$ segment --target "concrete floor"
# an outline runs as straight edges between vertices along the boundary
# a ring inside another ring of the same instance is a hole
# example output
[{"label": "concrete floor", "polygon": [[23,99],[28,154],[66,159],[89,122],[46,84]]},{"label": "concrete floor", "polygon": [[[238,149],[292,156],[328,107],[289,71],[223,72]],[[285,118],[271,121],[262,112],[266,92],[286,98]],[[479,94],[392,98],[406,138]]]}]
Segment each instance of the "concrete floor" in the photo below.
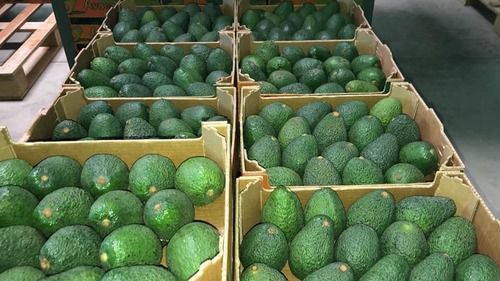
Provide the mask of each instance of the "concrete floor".
[{"label": "concrete floor", "polygon": [[431,1],[433,0],[407,1],[376,0],[373,21],[373,27],[376,33],[391,49],[398,65],[408,81],[413,83],[430,107],[434,109],[444,124],[446,131],[465,163],[467,173],[494,214],[500,218],[500,129],[498,125],[500,120],[500,38],[494,33],[492,25],[476,8],[464,6],[457,0]]}]

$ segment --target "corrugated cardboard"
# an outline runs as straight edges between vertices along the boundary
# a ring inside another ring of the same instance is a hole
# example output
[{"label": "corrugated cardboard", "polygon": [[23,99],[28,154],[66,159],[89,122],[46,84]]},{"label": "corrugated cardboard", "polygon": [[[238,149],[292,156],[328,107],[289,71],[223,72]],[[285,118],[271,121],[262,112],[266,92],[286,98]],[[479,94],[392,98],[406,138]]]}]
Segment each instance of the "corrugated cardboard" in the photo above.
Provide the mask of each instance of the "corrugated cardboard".
[{"label": "corrugated cardboard", "polygon": [[[424,195],[447,196],[454,200],[457,207],[456,215],[471,220],[475,227],[477,239],[477,252],[487,255],[500,264],[500,221],[493,216],[483,201],[472,186],[464,174],[458,173],[442,173],[430,187],[413,187],[406,185],[382,186],[378,185],[370,187],[337,187],[333,188],[338,194],[346,210],[355,200],[372,191],[383,188],[392,193],[397,201],[409,196]],[[243,268],[239,260],[239,246],[244,235],[256,224],[261,223],[261,209],[272,191],[265,188],[263,178],[256,176],[251,177],[240,177],[237,181],[236,187],[235,238],[234,272],[235,272],[234,280],[238,281]],[[296,193],[303,207],[311,196],[320,187],[292,187],[291,189]],[[282,271],[290,281],[299,280],[291,272],[287,264]]]},{"label": "corrugated cardboard", "polygon": [[[64,86],[69,87],[80,86],[80,83],[76,79],[77,74],[83,69],[90,67],[90,63],[93,58],[104,55],[104,52],[107,47],[117,45],[132,50],[137,43],[115,43],[113,37],[110,33],[101,33],[96,35],[86,48],[80,51],[80,52],[75,59],[75,65],[71,68],[69,76]],[[217,48],[219,47],[223,49],[234,58],[235,54],[234,41],[234,32],[220,32],[220,40],[217,42],[206,43],[206,45],[211,48]],[[199,42],[180,43],[176,42],[170,43],[146,43],[158,50],[165,45],[176,45],[184,49],[187,54],[192,45],[198,44]],[[233,67],[231,71],[230,76],[221,78],[215,86],[233,86],[236,67],[233,60]],[[198,97],[191,97],[192,99],[196,99]]]},{"label": "corrugated cardboard", "polygon": [[[118,15],[121,8],[124,7],[134,10],[141,6],[137,5],[135,0],[122,0],[115,5],[109,10],[103,23],[100,28],[99,32],[112,32],[113,27],[115,26],[118,21]],[[235,12],[235,1],[223,0],[221,5],[221,9],[223,14],[234,18]],[[182,9],[185,5],[180,5],[153,5],[148,7],[154,9],[152,10],[158,11],[162,8],[167,7],[172,7],[178,10]],[[204,4],[199,1],[184,1],[185,4],[190,3],[198,3],[202,11],[204,10]],[[225,28],[224,31],[228,31],[235,32],[235,25],[233,21],[233,25]]]},{"label": "corrugated cardboard", "polygon": [[202,207],[196,207],[195,220],[202,220],[208,222],[218,229],[221,234],[221,245],[220,252],[217,256],[203,264],[200,270],[191,280],[231,280],[232,273],[233,221],[233,198],[230,156],[230,125],[221,123],[204,123],[202,129],[202,137],[197,139],[169,140],[109,141],[61,142],[14,143],[10,138],[6,129],[1,126],[0,131],[0,160],[16,158],[23,159],[33,165],[50,156],[65,155],[75,159],[82,164],[89,157],[98,153],[109,153],[120,157],[130,168],[137,159],[146,154],[160,154],[168,157],[178,166],[186,159],[196,156],[205,156],[216,162],[223,170],[225,174],[225,189],[223,194],[212,203]]},{"label": "corrugated cardboard", "polygon": [[[373,54],[379,56],[381,63],[381,68],[386,77],[386,90],[388,82],[399,82],[404,81],[404,77],[393,59],[392,53],[387,45],[383,44],[371,29],[360,29],[356,34],[355,40],[350,40],[308,41],[276,41],[276,42],[280,49],[289,46],[296,46],[302,48],[307,55],[309,49],[313,46],[321,46],[326,47],[332,51],[339,42],[353,42],[357,49],[360,55],[365,54]],[[236,57],[238,63],[237,74],[238,83],[239,87],[250,85],[256,85],[256,81],[247,74],[241,73],[241,69],[239,67],[239,61],[246,56],[254,53],[257,48],[263,43],[262,41],[258,42],[252,40],[250,32],[238,32],[236,37],[238,47]],[[382,93],[385,91],[380,91],[378,93]],[[370,94],[368,93],[359,93],[362,94]],[[292,95],[297,96],[297,94],[293,94]],[[278,94],[283,96],[283,94]]]},{"label": "corrugated cardboard", "polygon": [[[242,175],[264,175],[266,170],[258,165],[257,161],[248,159],[246,150],[243,143],[243,127],[246,117],[250,115],[257,114],[264,106],[274,102],[281,102],[289,105],[296,111],[302,106],[314,101],[324,101],[330,103],[333,107],[344,102],[354,100],[361,100],[367,102],[370,107],[380,100],[387,96],[396,98],[400,100],[403,106],[403,112],[407,114],[416,121],[419,127],[422,140],[432,143],[438,153],[439,161],[439,171],[462,171],[464,167],[463,163],[444,131],[444,127],[433,110],[428,107],[411,84],[406,82],[391,83],[388,95],[371,95],[366,96],[352,95],[328,96],[314,96],[310,95],[294,96],[262,96],[258,91],[258,87],[243,87],[241,91],[241,110],[239,114],[240,130],[240,135],[241,167]],[[429,183],[421,183],[413,185],[429,185]]]}]

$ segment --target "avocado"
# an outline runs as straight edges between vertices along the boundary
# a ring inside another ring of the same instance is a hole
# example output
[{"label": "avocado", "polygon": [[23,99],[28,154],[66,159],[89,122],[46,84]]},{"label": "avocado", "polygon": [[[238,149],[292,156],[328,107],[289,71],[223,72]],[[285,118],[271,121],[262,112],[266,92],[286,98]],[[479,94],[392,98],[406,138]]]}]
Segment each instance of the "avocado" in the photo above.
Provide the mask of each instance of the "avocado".
[{"label": "avocado", "polygon": [[258,281],[262,280],[277,281],[287,281],[286,277],[279,271],[265,264],[261,263],[256,263],[247,267],[242,273],[240,277],[240,281]]},{"label": "avocado", "polygon": [[424,141],[417,141],[409,143],[402,147],[399,153],[399,158],[400,162],[404,163],[408,163],[413,165],[417,167],[424,175],[428,175],[436,170],[438,166],[438,158],[437,153],[432,144]]},{"label": "avocado", "polygon": [[[184,192],[188,196],[195,206],[202,206],[210,203],[217,199],[222,193],[225,187],[225,175],[223,171],[216,162],[208,158],[199,156],[190,158],[181,163],[175,174],[175,188],[176,188]],[[192,172],[196,170],[196,174]]]},{"label": "avocado", "polygon": [[[138,76],[134,74],[126,73],[122,73],[124,74],[119,74],[111,78],[110,83],[111,87],[116,91],[120,91],[120,89],[124,86],[128,84],[138,84],[142,83],[141,77]],[[91,89],[96,87],[91,87],[93,88],[88,88],[87,90]]]},{"label": "avocado", "polygon": [[351,159],[359,156],[359,152],[355,145],[351,143],[345,141],[341,141],[332,144],[324,149],[321,155],[332,163],[336,170],[340,173],[342,173],[344,169],[347,164]]},{"label": "avocado", "polygon": [[311,128],[314,128],[328,113],[332,112],[332,107],[329,103],[322,101],[317,101],[306,104],[297,110],[296,115],[302,117],[306,119]]},{"label": "avocado", "polygon": [[160,22],[164,22],[177,13],[177,11],[176,9],[172,7],[164,6],[158,12],[158,17],[160,21]]},{"label": "avocado", "polygon": [[[166,56],[159,55],[155,55],[151,57],[150,57],[148,61],[148,65],[149,71],[161,73],[165,75],[169,78],[173,77],[174,73],[177,68],[177,63],[170,58]],[[166,81],[170,82],[165,84],[172,84],[170,79],[161,78],[165,81]]]},{"label": "avocado", "polygon": [[193,129],[184,121],[180,119],[174,118],[170,118],[163,120],[158,127],[158,136],[162,138],[173,138],[180,133],[194,133]]},{"label": "avocado", "polygon": [[145,39],[145,42],[163,42],[168,41],[167,37],[163,31],[162,28],[158,27],[154,27],[149,34]]},{"label": "avocado", "polygon": [[[339,262],[334,262],[323,267],[310,274],[303,280],[306,281],[324,281],[328,280],[345,281],[354,281],[354,275],[349,265],[345,263]],[[330,3],[336,3],[335,1]]]},{"label": "avocado", "polygon": [[302,83],[293,83],[279,89],[280,94],[281,93],[288,94],[307,94],[312,93],[311,89],[306,85]]},{"label": "avocado", "polygon": [[166,259],[170,269],[177,278],[179,280],[187,280],[198,271],[202,263],[215,257],[219,252],[219,241],[220,237],[217,229],[210,225],[202,222],[192,222],[181,227],[174,235],[167,246],[167,250]]},{"label": "avocado", "polygon": [[18,266],[9,269],[1,273],[0,274],[0,280],[3,281],[37,281],[43,279],[45,276],[42,271],[36,268],[29,266]]},{"label": "avocado", "polygon": [[378,235],[381,235],[386,228],[394,222],[395,202],[393,195],[385,190],[377,190],[368,193],[358,199],[351,205],[347,211],[347,226],[351,226],[357,224],[364,224],[370,226],[376,231]]},{"label": "avocado", "polygon": [[214,48],[210,53],[207,59],[207,70],[209,73],[217,70],[226,72],[227,73],[231,73],[232,71],[233,64],[233,60],[231,56],[223,49],[219,48]]},{"label": "avocado", "polygon": [[256,83],[260,86],[260,90],[259,88],[261,94],[268,94],[279,93],[279,89],[277,87],[270,83],[266,81],[259,81]]},{"label": "avocado", "polygon": [[336,13],[336,14],[331,15],[327,21],[326,20],[325,26],[326,30],[327,30],[335,34],[337,34],[345,24],[345,20],[344,19],[340,13]]},{"label": "avocado", "polygon": [[342,86],[337,83],[333,82],[328,82],[330,83],[325,83],[321,85],[314,90],[314,93],[330,94],[339,93],[344,93],[345,91],[345,90]]},{"label": "avocado", "polygon": [[243,136],[245,147],[250,148],[257,140],[266,135],[276,136],[275,131],[270,123],[263,118],[257,115],[251,115],[246,118],[244,123],[243,132]]},{"label": "avocado", "polygon": [[132,118],[136,117],[141,118],[145,120],[148,120],[148,108],[144,103],[140,102],[126,102],[118,107],[115,112],[115,117],[119,120],[121,125],[124,126],[126,123],[126,121]]},{"label": "avocado", "polygon": [[333,53],[333,55],[343,57],[348,60],[351,61],[358,56],[359,56],[356,46],[351,42],[339,42],[335,47]]},{"label": "avocado", "polygon": [[146,10],[141,19],[140,23],[142,26],[149,23],[153,21],[158,21],[157,15],[156,15],[155,11],[151,10]]},{"label": "avocado", "polygon": [[369,114],[369,109],[367,103],[363,101],[350,101],[339,104],[335,107],[335,111],[339,112],[343,118],[346,128],[350,128],[358,119]]},{"label": "avocado", "polygon": [[182,132],[178,134],[173,138],[176,139],[184,139],[197,138],[197,136],[195,134],[187,132]]},{"label": "avocado", "polygon": [[104,57],[111,59],[117,63],[119,64],[120,63],[129,58],[132,58],[132,55],[129,50],[123,47],[119,46],[108,46],[104,51]]},{"label": "avocado", "polygon": [[254,54],[262,58],[266,63],[273,58],[279,56],[279,47],[272,41],[264,41],[260,46],[255,49]]},{"label": "avocado", "polygon": [[405,221],[396,221],[389,226],[383,233],[380,239],[381,249],[383,255],[396,254],[405,258],[408,263],[411,267],[415,266],[427,256],[429,252],[428,246],[426,242],[426,238],[422,230],[414,223]]},{"label": "avocado", "polygon": [[94,57],[90,63],[90,69],[91,69],[98,72],[103,74],[110,78],[118,74],[118,65],[116,62],[109,58],[103,57]]},{"label": "avocado", "polygon": [[148,122],[141,118],[134,117],[127,120],[124,129],[124,139],[142,139],[155,138],[157,134],[155,128],[148,123]]},{"label": "avocado", "polygon": [[405,221],[412,222],[419,226],[426,236],[435,230],[435,228],[454,215],[456,211],[456,207],[454,201],[448,197],[434,196],[412,196],[402,199],[396,206],[396,221]]},{"label": "avocado", "polygon": [[382,258],[359,279],[359,281],[369,281],[382,280],[393,281],[408,280],[410,272],[410,267],[404,258],[401,256],[390,254]]},{"label": "avocado", "polygon": [[346,92],[351,93],[356,93],[375,92],[380,92],[379,88],[373,84],[369,82],[360,80],[353,80],[348,82],[345,86]]},{"label": "avocado", "polygon": [[29,226],[19,225],[9,226],[0,228],[0,247],[2,250],[2,254],[0,257],[0,273],[8,269],[18,266],[25,266],[38,267],[38,255],[45,242],[45,237],[35,229]]},{"label": "avocado", "polygon": [[328,217],[332,220],[332,225],[333,229],[334,237],[338,238],[343,231],[345,230],[346,226],[346,215],[343,204],[337,193],[333,190],[325,187],[314,192],[310,198],[305,206],[304,210],[305,216],[305,221],[308,222],[314,217],[318,215],[324,215]]},{"label": "avocado", "polygon": [[38,163],[31,171],[27,179],[27,189],[39,198],[40,198],[62,187],[75,186],[80,186],[80,181],[81,165],[74,159],[64,156],[50,156]]},{"label": "avocado", "polygon": [[56,141],[75,140],[86,137],[87,133],[86,129],[77,122],[76,121],[67,119],[60,122],[56,125],[52,133],[52,137],[51,139]]},{"label": "avocado", "polygon": [[326,83],[327,83],[327,76],[323,69],[317,68],[313,68],[305,73],[300,77],[299,82],[306,85],[307,86],[312,90],[314,90],[320,86]]},{"label": "avocado", "polygon": [[[141,38],[145,39],[149,37],[150,35],[155,34],[152,32],[156,29],[159,29],[160,23],[160,22],[156,21],[152,21],[140,27],[139,32],[141,36]],[[141,40],[141,41],[152,42],[152,41]],[[143,58],[139,56],[135,56],[142,59],[144,59]],[[140,44],[145,44],[143,43],[137,43]]]},{"label": "avocado", "polygon": [[189,198],[181,191],[174,189],[170,189],[166,190],[161,190],[149,198],[144,207],[144,223],[155,232],[161,241],[166,242],[170,240],[175,233],[177,231],[184,225],[193,221],[195,216],[195,209]]},{"label": "avocado", "polygon": [[323,66],[326,73],[331,74],[334,70],[343,69],[351,69],[351,66],[349,60],[345,59],[344,57],[338,56],[331,56],[331,57],[324,61]]},{"label": "avocado", "polygon": [[40,279],[40,281],[100,281],[102,276],[104,275],[104,271],[101,268],[92,266],[79,266],[74,268],[52,276]]},{"label": "avocado", "polygon": [[302,184],[302,180],[300,176],[294,171],[293,170],[286,167],[272,167],[265,170],[269,179],[269,184],[272,186],[284,185],[287,186],[301,186]]},{"label": "avocado", "polygon": [[356,30],[356,26],[353,24],[346,24],[346,25],[342,27],[339,31],[337,35],[338,35],[339,39],[353,39],[355,36]]},{"label": "avocado", "polygon": [[131,43],[135,43],[144,41],[144,39],[138,29],[132,29],[125,33],[122,38],[120,42],[122,42],[127,43],[127,42]]},{"label": "avocado", "polygon": [[263,70],[261,70],[258,66],[258,65],[253,62],[249,61],[243,61],[241,64],[240,70],[242,74],[248,74],[253,80],[258,81],[266,80],[266,75]]},{"label": "avocado", "polygon": [[283,87],[297,82],[295,75],[288,71],[284,70],[277,70],[271,73],[270,73],[268,79],[267,77],[267,82],[271,83],[272,84],[278,88],[282,88]]},{"label": "avocado", "polygon": [[186,89],[186,94],[189,96],[197,96],[212,97],[216,95],[216,88],[213,86],[203,82],[192,82]]},{"label": "avocado", "polygon": [[[117,97],[118,93],[114,88],[106,86],[95,86],[88,88],[84,89],[84,94],[86,98],[108,98]],[[115,80],[111,79],[110,83],[114,81]]]},{"label": "avocado", "polygon": [[294,112],[292,108],[288,105],[280,102],[274,102],[263,107],[259,113],[259,116],[267,120],[273,127],[275,131],[279,132],[286,122],[294,116]]},{"label": "avocado", "polygon": [[204,11],[210,19],[212,22],[216,20],[215,19],[221,16],[222,16],[222,12],[221,8],[218,3],[210,2],[208,2],[205,4]]},{"label": "avocado", "polygon": [[281,270],[287,262],[289,250],[288,246],[288,242],[284,233],[277,226],[270,223],[260,223],[251,228],[244,236],[240,246],[240,255],[239,255],[241,263],[244,267],[248,267],[255,263],[260,263],[265,264],[277,270]]},{"label": "avocado", "polygon": [[106,270],[112,269],[124,266],[145,265],[159,265],[161,256],[161,245],[159,240],[154,232],[146,226],[135,224],[123,226],[115,230],[105,237],[101,244],[99,252],[99,257],[102,267]]},{"label": "avocado", "polygon": [[397,139],[394,135],[388,133],[384,133],[372,142],[367,145],[361,152],[361,156],[371,161],[375,164],[384,172],[399,161],[399,148],[398,144]]},{"label": "avocado", "polygon": [[252,145],[248,151],[248,159],[257,161],[260,166],[266,169],[269,168],[279,166],[281,165],[281,151],[280,144],[277,138],[273,136],[266,135],[258,140]]},{"label": "avocado", "polygon": [[437,227],[429,236],[427,241],[429,245],[430,254],[439,252],[446,253],[453,261],[455,266],[459,265],[464,260],[473,254],[476,250],[476,237],[474,225],[466,219],[461,217],[452,217],[447,220]]},{"label": "avocado", "polygon": [[286,58],[282,57],[275,57],[273,58],[267,62],[266,71],[269,74],[275,71],[282,70],[290,72],[292,68],[292,65]]},{"label": "avocado", "polygon": [[50,275],[62,272],[78,266],[99,266],[99,247],[101,240],[99,236],[94,230],[87,226],[81,225],[72,225],[61,228],[48,238],[46,242],[40,250],[39,260],[40,262],[40,267],[44,273]]},{"label": "avocado", "polygon": [[384,175],[386,183],[404,184],[409,183],[414,183],[423,182],[425,179],[423,174],[418,168],[413,165],[406,163],[397,163],[389,168]]},{"label": "avocado", "polygon": [[176,170],[174,163],[167,157],[157,154],[146,154],[134,162],[130,170],[129,179],[129,189],[138,197],[142,200],[145,201],[152,196],[152,195],[160,190],[174,188],[174,177]]},{"label": "avocado", "polygon": [[355,75],[354,74],[349,68],[343,67],[337,67],[330,72],[328,77],[328,81],[337,83],[341,86],[344,87],[351,81],[356,79]]},{"label": "avocado", "polygon": [[257,55],[253,54],[249,55],[248,55],[242,58],[241,63],[241,67],[244,68],[244,65],[248,64],[252,64],[257,66],[262,72],[265,72],[266,70],[267,63],[264,59]]},{"label": "avocado", "polygon": [[375,85],[378,89],[382,90],[384,87],[386,79],[385,76],[384,72],[380,69],[375,67],[371,67],[364,69],[358,73],[357,78],[359,80],[369,82]]},{"label": "avocado", "polygon": [[296,62],[293,66],[293,73],[296,77],[300,79],[302,76],[313,69],[323,69],[323,64],[320,60],[312,58],[306,57],[307,58],[303,58]]},{"label": "avocado", "polygon": [[209,31],[202,23],[194,21],[191,21],[191,22],[188,27],[188,33],[192,35],[192,36],[196,39],[192,41],[201,41],[201,39],[205,34],[209,32]]},{"label": "avocado", "polygon": [[128,189],[128,173],[129,173],[127,165],[119,158],[110,154],[95,154],[88,158],[83,165],[81,176],[81,186],[96,197],[113,190],[124,189]]},{"label": "avocado", "polygon": [[342,184],[341,176],[330,161],[321,156],[317,156],[319,157],[314,157],[308,160],[307,164],[305,167],[303,178],[303,184],[307,186],[317,186],[338,185]]},{"label": "avocado", "polygon": [[231,75],[227,73],[228,72],[217,70],[211,72],[206,76],[205,81],[205,83],[210,84],[208,85],[214,86],[219,83],[222,79],[227,77]]},{"label": "avocado", "polygon": [[261,16],[259,12],[255,10],[251,9],[247,9],[249,10],[245,10],[245,11],[241,17],[240,22],[242,26],[246,26],[248,29],[253,30],[261,18]]},{"label": "avocado", "polygon": [[118,14],[118,21],[121,22],[128,22],[131,26],[135,28],[139,26],[139,22],[136,17],[135,12],[128,8],[123,7],[125,8],[120,9],[119,13]]},{"label": "avocado", "polygon": [[180,47],[176,45],[164,45],[160,50],[160,54],[165,57],[169,58],[177,64],[175,65],[179,65],[181,61],[185,54],[184,55],[184,50]]},{"label": "avocado", "polygon": [[308,15],[313,14],[316,10],[316,8],[314,4],[313,3],[305,2],[303,4],[297,11],[302,17],[306,17]]},{"label": "avocado", "polygon": [[304,215],[302,207],[296,194],[284,186],[279,185],[273,190],[262,208],[262,222],[274,224],[283,231],[288,241],[290,242],[304,225]]},{"label": "avocado", "polygon": [[33,212],[34,225],[44,234],[48,237],[49,236],[60,228],[71,225],[80,224],[85,225],[89,223],[88,218],[88,214],[91,206],[94,201],[90,193],[80,188],[72,187],[63,187],[45,196],[39,203]]},{"label": "avocado", "polygon": [[207,67],[204,59],[199,56],[193,54],[189,54],[185,56],[184,56],[181,61],[179,67],[183,69],[188,72],[197,72],[201,77],[205,77],[207,74]]},{"label": "avocado", "polygon": [[204,105],[198,105],[196,106],[192,106],[187,108],[182,111],[181,116],[182,120],[189,124],[193,130],[198,131],[201,127],[201,123],[217,115],[216,109],[210,106]]},{"label": "avocado", "polygon": [[326,47],[318,45],[311,46],[308,52],[308,56],[315,59],[322,61],[326,60],[327,59],[331,56],[331,54],[330,50]]},{"label": "avocado", "polygon": [[146,61],[138,58],[130,58],[125,60],[119,64],[118,69],[119,73],[125,73],[134,74],[141,77],[148,71],[148,66]]},{"label": "avocado", "polygon": [[77,75],[76,80],[80,83],[82,87],[87,88],[93,87],[96,86],[109,86],[109,77],[104,74],[101,73],[94,70],[88,69],[82,69]]},{"label": "avocado", "polygon": [[142,79],[142,83],[153,91],[158,87],[164,85],[171,84],[173,83],[171,79],[164,74],[159,72],[148,72],[143,75]]},{"label": "avocado", "polygon": [[137,280],[160,281],[177,281],[176,277],[169,271],[165,268],[161,266],[141,265],[137,266],[131,266],[116,268],[109,271],[102,277],[101,281],[132,281]]},{"label": "avocado", "polygon": [[151,97],[152,95],[152,91],[147,87],[141,84],[132,83],[123,86],[118,93],[119,97],[129,97],[127,98],[134,97]]},{"label": "avocado", "polygon": [[395,135],[398,140],[399,147],[401,147],[411,142],[420,141],[420,131],[418,125],[412,118],[405,114],[400,114],[392,119],[388,124],[386,128],[386,132]]},{"label": "avocado", "polygon": [[290,142],[285,148],[282,152],[282,160],[283,166],[287,167],[293,170],[299,174],[299,175],[303,175],[306,166],[309,159],[313,157],[318,156],[318,146],[315,138],[311,135],[303,134]]},{"label": "avocado", "polygon": [[92,120],[97,114],[102,113],[106,113],[113,114],[113,110],[111,106],[107,102],[103,101],[96,101],[86,104],[85,106],[81,107],[77,118],[77,122],[82,125],[85,129],[88,129]]},{"label": "avocado", "polygon": [[290,244],[289,265],[292,273],[298,278],[303,279],[310,274],[334,261],[334,235],[333,222],[329,217],[322,215],[318,215],[313,218],[299,231]]},{"label": "avocado", "polygon": [[39,202],[35,196],[23,188],[15,186],[4,186],[0,188],[0,227],[4,227],[14,225],[32,225],[32,214]]},{"label": "avocado", "polygon": [[298,61],[306,57],[304,50],[299,47],[295,46],[285,46],[281,51],[281,57],[285,58],[293,65]]},{"label": "avocado", "polygon": [[156,101],[150,106],[149,117],[149,122],[153,127],[158,128],[158,127],[162,121],[166,119],[171,118],[179,117],[179,112],[173,104],[169,101],[165,99],[161,99]]},{"label": "avocado", "polygon": [[369,54],[365,55],[361,55],[353,59],[351,63],[353,73],[357,75],[359,73],[364,69],[371,67],[376,67],[380,68],[381,67],[381,63],[379,58],[375,55],[372,55]]},{"label": "avocado", "polygon": [[190,84],[196,82],[203,82],[203,77],[196,71],[188,71],[182,68],[179,68],[175,70],[173,77],[173,82],[178,86],[184,89],[187,89]]},{"label": "avocado", "polygon": [[29,163],[24,160],[18,159],[8,159],[0,161],[0,186],[5,186],[12,185],[20,187],[27,187],[28,183],[28,177],[32,169],[32,167]]},{"label": "avocado", "polygon": [[371,115],[367,115],[369,116],[364,116],[355,121],[349,130],[348,135],[350,141],[361,151],[369,144],[375,140],[384,133],[384,129],[382,123],[378,118]]},{"label": "avocado", "polygon": [[473,280],[486,280],[491,281],[500,279],[500,269],[496,264],[494,260],[487,256],[479,254],[474,254],[459,264],[456,270],[456,279],[454,279],[458,281]]},{"label": "avocado", "polygon": [[119,120],[114,116],[108,113],[98,113],[94,118],[90,124],[88,132],[88,136],[97,139],[117,139],[123,137],[123,130]]},{"label": "avocado", "polygon": [[370,115],[377,117],[382,123],[386,127],[392,119],[402,114],[402,106],[401,101],[395,98],[391,97],[387,97],[382,99],[372,106],[370,110]]},{"label": "avocado", "polygon": [[362,157],[357,157],[349,160],[345,166],[342,175],[343,183],[347,185],[359,185],[376,184],[380,184],[384,182],[384,176],[382,171],[376,164],[369,160]]},{"label": "avocado", "polygon": [[316,139],[318,146],[320,152],[332,144],[341,141],[347,141],[347,133],[342,116],[337,112],[333,112],[326,115],[316,126],[313,131],[313,135]]},{"label": "avocado", "polygon": [[157,87],[154,91],[153,96],[156,97],[160,97],[179,96],[185,96],[187,95],[184,89],[183,89],[176,85],[164,85]]},{"label": "avocado", "polygon": [[309,125],[306,119],[298,116],[299,117],[293,117],[286,121],[279,132],[278,139],[282,149],[284,149],[295,139],[305,134],[310,134],[311,132]]},{"label": "avocado", "polygon": [[327,30],[322,30],[315,34],[314,39],[315,40],[334,40],[336,39],[336,35],[332,32]]},{"label": "avocado", "polygon": [[191,17],[200,12],[201,10],[197,3],[191,3],[183,6],[182,11],[187,12],[189,15]]},{"label": "avocado", "polygon": [[142,223],[143,206],[140,200],[130,192],[122,190],[114,190],[102,195],[94,202],[90,208],[88,219],[96,231],[103,237],[104,237],[116,229],[125,225]]},{"label": "avocado", "polygon": [[412,269],[410,274],[409,281],[451,281],[455,280],[454,277],[454,268],[453,261],[449,258],[447,254],[441,253],[435,253],[428,256],[424,259]]}]

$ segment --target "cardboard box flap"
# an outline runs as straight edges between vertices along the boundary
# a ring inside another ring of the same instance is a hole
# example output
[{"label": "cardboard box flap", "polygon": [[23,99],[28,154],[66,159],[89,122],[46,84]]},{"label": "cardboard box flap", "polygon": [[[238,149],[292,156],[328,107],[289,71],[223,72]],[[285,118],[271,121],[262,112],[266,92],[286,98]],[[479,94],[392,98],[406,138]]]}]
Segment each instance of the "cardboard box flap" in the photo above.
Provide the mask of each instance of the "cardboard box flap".
[{"label": "cardboard box flap", "polygon": [[12,143],[11,138],[6,127],[0,126],[0,161],[9,159],[16,158],[16,154],[12,146]]},{"label": "cardboard box flap", "polygon": [[457,214],[472,221],[477,210],[479,203],[479,199],[475,195],[469,185],[465,183],[461,174],[457,174],[456,176],[452,175],[440,177],[437,181],[437,185],[435,193],[435,196],[442,196],[452,198],[454,199],[457,210],[456,214]]}]

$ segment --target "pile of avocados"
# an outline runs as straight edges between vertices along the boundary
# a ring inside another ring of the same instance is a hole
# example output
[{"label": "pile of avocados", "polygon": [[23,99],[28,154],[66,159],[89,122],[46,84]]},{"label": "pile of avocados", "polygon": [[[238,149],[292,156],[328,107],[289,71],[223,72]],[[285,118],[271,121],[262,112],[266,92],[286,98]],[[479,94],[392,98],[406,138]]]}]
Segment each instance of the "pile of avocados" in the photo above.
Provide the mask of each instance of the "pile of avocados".
[{"label": "pile of avocados", "polygon": [[125,7],[120,10],[118,14],[118,21],[112,30],[115,41],[120,42],[211,42],[219,40],[219,31],[233,24],[233,18],[230,16],[223,15],[221,8],[217,3],[207,2],[202,9],[197,3],[186,4],[179,11],[172,7],[164,7],[157,11],[150,8],[137,8],[135,11]]},{"label": "pile of avocados", "polygon": [[186,55],[182,48],[176,45],[165,45],[158,50],[151,46],[144,43],[137,43],[132,50],[116,45],[110,46],[105,49],[103,56],[93,58],[88,69],[83,69],[77,74],[76,79],[85,89],[85,96],[89,98],[138,97],[198,96],[215,96],[214,86],[221,78],[229,76],[232,71],[232,55],[220,48],[211,48],[202,44],[194,44]]},{"label": "pile of avocados", "polygon": [[336,1],[327,1],[326,5],[318,7],[312,2],[304,2],[300,8],[294,10],[293,2],[289,0],[282,2],[271,11],[267,11],[259,9],[249,9],[244,12],[240,19],[240,24],[251,30],[253,38],[258,41],[271,40],[277,41],[288,40],[321,40],[350,39],[354,38],[357,26],[354,23],[352,15],[341,13],[340,4]]},{"label": "pile of avocados", "polygon": [[300,280],[309,281],[337,280],[342,281],[431,281],[476,280],[491,281],[500,280],[500,270],[492,259],[487,256],[476,253],[476,236],[474,224],[462,217],[455,216],[456,208],[454,201],[447,197],[421,196],[409,196],[397,202],[392,194],[385,190],[371,191],[360,197],[346,210],[342,201],[336,192],[329,188],[320,189],[314,192],[303,207],[297,195],[285,186],[279,186],[272,191],[262,207],[261,222],[252,227],[244,236],[239,246],[240,252],[239,258],[244,269],[240,277],[240,281],[252,281],[263,280],[284,281],[288,279],[280,272],[287,265],[293,275]]},{"label": "pile of avocados", "polygon": [[243,138],[248,159],[257,161],[260,166],[265,169],[271,185],[304,186],[351,185],[360,185],[390,183],[401,184],[423,182],[428,175],[432,175],[438,166],[438,155],[432,144],[422,140],[418,124],[409,116],[403,113],[403,107],[399,99],[389,97],[378,100],[370,109],[366,102],[358,100],[347,101],[333,107],[330,103],[320,100],[305,104],[296,111],[284,102],[275,102],[265,105],[258,114],[247,116],[243,126]]},{"label": "pile of avocados", "polygon": [[[170,158],[157,154],[146,154],[136,160],[130,168],[123,160],[113,154],[94,154],[82,164],[71,158],[64,156],[50,156],[33,167],[21,158],[0,161],[0,281],[118,281],[146,280],[150,281],[187,280],[196,273],[202,263],[213,258],[220,252],[220,231],[206,222],[194,220],[198,211],[194,206],[205,206],[220,197],[225,187],[224,171],[211,159],[199,156],[187,159],[176,167]],[[168,263],[168,268],[161,266],[160,261]]]},{"label": "pile of avocados", "polygon": [[273,41],[265,41],[253,53],[242,58],[240,62],[241,73],[247,74],[259,84],[262,94],[307,94],[314,93],[324,95],[328,94],[370,92],[380,92],[385,88],[386,77],[381,68],[381,61],[376,55],[370,54],[359,55],[357,48],[352,42],[338,42],[332,50],[321,45],[314,45],[307,50],[307,55],[301,47],[289,45],[281,48]]},{"label": "pile of avocados", "polygon": [[123,139],[148,139],[152,138],[175,139],[195,138],[201,136],[201,124],[205,121],[227,121],[227,117],[218,115],[216,108],[206,105],[198,105],[179,110],[172,102],[165,99],[159,99],[149,106],[142,102],[126,102],[117,107],[115,111],[107,101],[97,101],[89,103],[81,108],[76,120],[66,119],[58,123],[53,129],[52,140],[59,141],[84,140]]}]

